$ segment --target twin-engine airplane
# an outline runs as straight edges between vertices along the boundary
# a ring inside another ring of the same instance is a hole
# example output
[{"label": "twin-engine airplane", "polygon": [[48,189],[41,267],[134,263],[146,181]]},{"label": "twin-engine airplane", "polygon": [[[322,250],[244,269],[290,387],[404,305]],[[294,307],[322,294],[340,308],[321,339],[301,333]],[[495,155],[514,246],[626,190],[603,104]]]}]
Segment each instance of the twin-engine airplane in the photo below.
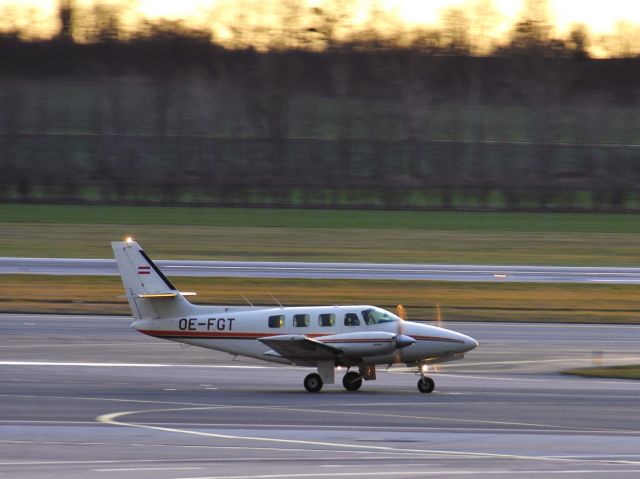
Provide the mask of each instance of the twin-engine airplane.
[{"label": "twin-engine airplane", "polygon": [[433,392],[435,381],[426,375],[429,365],[463,358],[463,354],[479,345],[473,338],[447,329],[406,321],[383,309],[369,305],[296,307],[250,307],[193,305],[184,298],[195,293],[179,292],[134,240],[111,242],[134,320],[132,327],[147,335],[273,362],[318,368],[316,372],[306,376],[304,386],[308,392],[320,392],[324,383],[335,384],[335,367],[347,367],[342,383],[347,390],[359,390],[363,380],[376,380],[376,365],[389,365],[403,362],[420,374],[418,389],[424,393]]}]

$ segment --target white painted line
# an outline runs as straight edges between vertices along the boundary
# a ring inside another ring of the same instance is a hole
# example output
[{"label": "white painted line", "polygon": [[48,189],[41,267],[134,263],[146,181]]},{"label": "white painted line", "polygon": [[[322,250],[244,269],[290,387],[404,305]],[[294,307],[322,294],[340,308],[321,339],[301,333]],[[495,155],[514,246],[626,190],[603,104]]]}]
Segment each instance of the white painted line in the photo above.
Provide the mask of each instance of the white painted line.
[{"label": "white painted line", "polygon": [[50,399],[73,401],[101,401],[121,403],[160,404],[186,406],[205,406],[213,408],[218,407],[228,407],[228,405],[221,405],[217,406],[214,404],[167,401],[132,399],[115,398],[93,397],[56,396],[50,395],[41,396],[37,395],[13,394],[0,394],[0,397],[29,398],[41,400]]},{"label": "white painted line", "polygon": [[[370,451],[339,451],[324,449],[276,447],[219,446],[196,444],[179,445],[175,444],[137,443],[87,443],[81,442],[71,443],[56,441],[14,441],[14,443],[29,444],[54,444],[127,446],[147,448],[154,447],[160,447],[194,449],[229,450],[246,452],[253,451],[283,453],[287,454],[294,453],[297,460],[312,461],[337,460],[352,461],[355,455],[366,458],[366,462],[377,461],[385,461],[398,458],[399,454],[385,455]],[[166,464],[169,459],[129,459],[107,460],[77,460],[55,461],[26,461],[0,462],[0,466],[32,466],[55,465],[143,464]],[[170,458],[171,463],[204,463],[209,465],[213,463],[282,462],[284,458],[277,455],[273,457],[266,457],[260,456],[221,457],[191,458]],[[420,456],[430,459],[442,457],[449,458],[448,454],[444,456],[425,454]],[[335,455],[328,455],[329,451]]]},{"label": "white painted line", "polygon": [[[359,411],[339,411],[334,409],[329,412],[335,415],[369,416],[379,417],[409,419],[451,422],[465,424],[469,423],[530,428],[534,428],[563,431],[568,430],[588,430],[586,428],[536,423],[500,421],[492,420],[457,418],[442,416],[408,415],[389,413],[378,413]],[[295,411],[300,412],[325,414],[330,411],[320,409],[292,408],[287,406],[286,411]],[[621,432],[628,433],[628,430],[623,430],[600,428],[589,428],[590,431],[607,432]],[[283,409],[280,407],[263,406],[265,407],[253,406],[249,408],[261,409]],[[630,431],[635,435],[638,431]]]},{"label": "white painted line", "polygon": [[164,347],[167,346],[156,343],[150,343],[147,338],[141,339],[137,339],[129,337],[121,342],[87,343],[70,344],[66,343],[61,344],[59,343],[32,343],[16,345],[0,345],[0,348],[15,348],[54,347],[62,347],[66,348],[75,347],[100,346],[100,347],[111,346],[115,346],[119,347],[126,346],[135,346],[136,348],[143,347],[157,347],[160,345]]},{"label": "white painted line", "polygon": [[640,279],[589,279],[589,282],[598,283],[613,283],[632,284],[638,284],[640,281]]},{"label": "white painted line", "polygon": [[[586,358],[586,352],[584,357],[576,358],[550,359],[520,360],[498,361],[472,362],[467,362],[460,364],[449,365],[448,368],[478,366],[496,365],[525,364],[559,363],[566,362],[589,362],[591,365],[592,359],[590,356]],[[634,361],[640,359],[640,356],[618,356],[614,355],[607,355],[608,360],[625,360]],[[629,340],[632,342],[640,341],[640,340]],[[393,371],[391,368],[389,372]]]},{"label": "white painted line", "polygon": [[204,365],[182,364],[141,363],[110,363],[88,362],[84,363],[72,362],[55,362],[33,361],[0,361],[0,366],[53,366],[76,367],[128,367],[151,368],[199,368],[222,369],[282,369],[282,366],[236,365]]},{"label": "white painted line", "polygon": [[[135,463],[165,463],[167,459],[152,459],[148,460],[79,460],[57,461],[32,461],[0,462],[0,466],[44,466],[51,465],[55,466],[60,465],[78,465],[101,464],[112,464]],[[176,459],[172,458],[171,461],[176,462],[205,461],[209,459]],[[137,446],[150,446],[145,444],[140,444]]]},{"label": "white painted line", "polygon": [[[402,455],[420,455],[431,454],[446,455],[457,458],[505,459],[531,461],[568,462],[585,462],[581,460],[560,458],[551,456],[541,456],[500,453],[493,453],[474,451],[461,451],[433,449],[417,449],[357,444],[345,442],[317,441],[309,440],[279,438],[260,436],[249,436],[206,432],[197,430],[172,428],[164,426],[153,426],[141,423],[123,422],[119,418],[140,414],[206,410],[211,408],[205,407],[196,408],[172,408],[116,412],[102,415],[96,418],[97,421],[108,425],[128,427],[220,439],[264,442],[268,443],[337,448],[342,451],[377,451]],[[526,423],[513,423],[498,421],[483,421],[458,419],[458,421],[478,422],[495,424],[516,425],[529,425]],[[374,416],[397,417],[414,417],[422,419],[446,419],[439,417],[413,416],[374,414]],[[640,464],[640,462],[605,459],[606,464]],[[277,408],[254,406],[239,406],[238,409],[261,409],[268,410]],[[563,426],[552,426],[531,424],[540,427],[547,427],[551,430],[562,430]],[[327,411],[295,409],[299,411],[320,412],[326,415]],[[305,477],[315,477],[312,473]],[[366,412],[352,414],[361,414],[368,415]],[[451,422],[456,419],[448,418]],[[263,477],[261,476],[246,476],[250,477]],[[596,463],[603,461],[590,461]],[[603,432],[608,430],[602,428]]]},{"label": "white painted line", "polygon": [[[318,465],[318,467],[325,468],[365,468],[369,466],[369,464],[364,463],[360,464],[338,464]],[[402,462],[402,467],[425,467],[426,462],[420,463],[406,463]],[[384,468],[393,467],[398,467],[398,464],[376,464],[375,468],[379,468],[386,467]],[[431,469],[435,466],[439,466],[444,467],[444,464],[434,464],[430,462],[428,464]]]},{"label": "white painted line", "polygon": [[113,468],[97,469],[93,469],[93,471],[98,472],[124,472],[147,471],[153,471],[176,470],[200,470],[205,468],[203,467],[155,467],[153,468]]},{"label": "white painted line", "polygon": [[[550,429],[543,427],[538,428],[528,427],[506,427],[442,426],[368,426],[358,425],[356,429],[362,431],[419,432],[447,432],[484,434],[509,433],[549,433]],[[284,431],[297,429],[308,430],[312,427],[308,424],[288,424],[284,425],[270,424],[222,423],[156,422],[140,422],[139,425],[154,426],[188,427],[192,426],[205,427],[225,427],[260,429]],[[182,447],[171,444],[131,444],[96,442],[49,441],[6,440],[0,439],[0,444],[56,444],[79,445],[117,445]],[[13,420],[0,420],[0,424],[59,424],[64,425],[71,424],[96,425],[95,421],[35,421]],[[339,430],[354,431],[354,425],[321,425],[313,424],[313,429],[334,431]],[[575,429],[568,428],[562,429],[562,433],[601,435],[604,432],[600,429],[589,429],[581,428]],[[640,431],[632,430],[614,430],[605,432],[609,435],[624,436],[637,436]],[[188,448],[201,447],[205,448],[224,449],[225,445],[218,447],[198,445],[187,445]],[[255,449],[262,450],[271,448],[248,448],[242,447],[238,449]],[[304,451],[312,451],[312,449],[294,449]],[[639,455],[627,455],[631,457],[640,457]],[[553,456],[570,458],[571,456]],[[606,457],[613,457],[609,453]],[[585,456],[574,456],[576,458]],[[280,448],[276,450],[286,450]]]},{"label": "white painted line", "polygon": [[[446,377],[478,380],[485,379],[499,381],[545,383],[549,383],[550,379],[548,378],[541,379],[523,378],[515,377],[511,378],[495,376],[490,376],[471,374],[465,374],[455,373],[451,374],[445,373],[438,373],[439,376]],[[615,385],[624,384],[632,387],[636,385],[627,379],[612,379],[604,381],[594,378],[568,375],[566,375],[561,378],[553,378],[554,384],[563,383],[576,383],[580,381],[587,381],[591,384],[608,384]]]},{"label": "white painted line", "polygon": [[277,474],[243,475],[208,476],[194,477],[182,477],[173,479],[282,479],[316,477],[356,477],[363,476],[367,477],[376,476],[392,476],[396,477],[405,476],[442,476],[442,477],[454,475],[467,476],[490,477],[496,475],[567,475],[594,474],[598,475],[607,474],[622,474],[639,473],[640,469],[593,469],[589,470],[585,469],[536,470],[485,470],[477,468],[472,470],[458,470],[444,469],[435,471],[431,470],[427,471],[407,471],[403,470],[376,472],[349,472],[313,473]]},{"label": "white painted line", "polygon": [[455,324],[459,326],[470,328],[477,327],[483,327],[503,330],[507,328],[526,328],[535,329],[562,328],[567,328],[572,329],[576,328],[593,329],[640,329],[640,325],[634,324],[611,324],[597,323],[593,324],[579,323],[547,323],[525,322],[463,322],[451,321],[451,324]]},{"label": "white painted line", "polygon": [[[71,421],[51,420],[21,420],[1,419],[0,424],[4,423],[9,424],[71,424],[95,424],[95,421],[77,421],[69,420]],[[11,442],[13,441],[10,441],[0,439],[0,443]]]}]

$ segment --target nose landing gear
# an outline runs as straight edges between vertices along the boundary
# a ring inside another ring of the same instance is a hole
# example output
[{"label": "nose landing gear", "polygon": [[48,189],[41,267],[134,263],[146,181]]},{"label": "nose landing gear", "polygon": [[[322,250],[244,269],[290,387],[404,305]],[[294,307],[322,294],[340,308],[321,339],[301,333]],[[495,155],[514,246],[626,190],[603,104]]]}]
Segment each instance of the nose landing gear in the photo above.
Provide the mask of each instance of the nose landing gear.
[{"label": "nose landing gear", "polygon": [[345,389],[351,391],[355,391],[359,389],[362,385],[363,381],[363,376],[355,371],[351,371],[346,373],[343,378],[343,385]]}]

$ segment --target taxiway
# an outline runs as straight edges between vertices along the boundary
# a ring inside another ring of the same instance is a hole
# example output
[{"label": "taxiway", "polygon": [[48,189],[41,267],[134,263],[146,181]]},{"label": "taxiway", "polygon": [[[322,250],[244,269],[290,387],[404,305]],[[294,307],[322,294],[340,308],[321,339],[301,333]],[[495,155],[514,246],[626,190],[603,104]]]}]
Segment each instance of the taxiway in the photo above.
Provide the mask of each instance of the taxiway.
[{"label": "taxiway", "polygon": [[638,477],[640,473],[640,382],[578,378],[558,374],[563,368],[588,365],[596,358],[607,363],[640,361],[640,326],[451,323],[451,328],[479,339],[481,345],[460,362],[446,365],[434,377],[438,388],[431,396],[417,392],[416,377],[410,374],[380,373],[378,381],[365,383],[359,392],[346,392],[340,385],[328,386],[319,394],[305,393],[301,382],[307,370],[233,358],[225,354],[150,338],[131,330],[125,317],[19,315],[3,314],[0,323],[0,478],[181,478],[428,477]]},{"label": "taxiway", "polygon": [[[367,263],[264,262],[221,261],[156,260],[157,265],[169,276],[277,278],[413,280],[488,282],[593,283],[640,284],[640,268],[626,267],[597,267],[486,265],[401,264]],[[115,260],[109,259],[32,258],[0,257],[0,274],[92,275],[118,275]]]}]

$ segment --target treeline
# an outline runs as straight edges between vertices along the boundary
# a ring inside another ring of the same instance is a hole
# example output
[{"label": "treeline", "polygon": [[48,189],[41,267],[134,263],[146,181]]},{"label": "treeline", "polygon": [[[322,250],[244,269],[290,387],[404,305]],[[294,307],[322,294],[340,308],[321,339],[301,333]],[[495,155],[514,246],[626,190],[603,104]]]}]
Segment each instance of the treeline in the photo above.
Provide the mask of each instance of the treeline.
[{"label": "treeline", "polygon": [[585,38],[576,33],[564,41],[548,36],[537,21],[522,21],[513,32],[511,40],[488,54],[475,55],[462,36],[434,35],[414,38],[407,46],[372,36],[332,43],[322,50],[289,47],[262,51],[251,48],[226,48],[201,32],[157,26],[152,32],[124,40],[115,34],[104,34],[98,41],[82,44],[63,34],[54,39],[27,42],[12,34],[0,38],[0,200],[7,201],[237,204],[358,207],[639,211],[640,207],[640,58],[590,59]]}]

